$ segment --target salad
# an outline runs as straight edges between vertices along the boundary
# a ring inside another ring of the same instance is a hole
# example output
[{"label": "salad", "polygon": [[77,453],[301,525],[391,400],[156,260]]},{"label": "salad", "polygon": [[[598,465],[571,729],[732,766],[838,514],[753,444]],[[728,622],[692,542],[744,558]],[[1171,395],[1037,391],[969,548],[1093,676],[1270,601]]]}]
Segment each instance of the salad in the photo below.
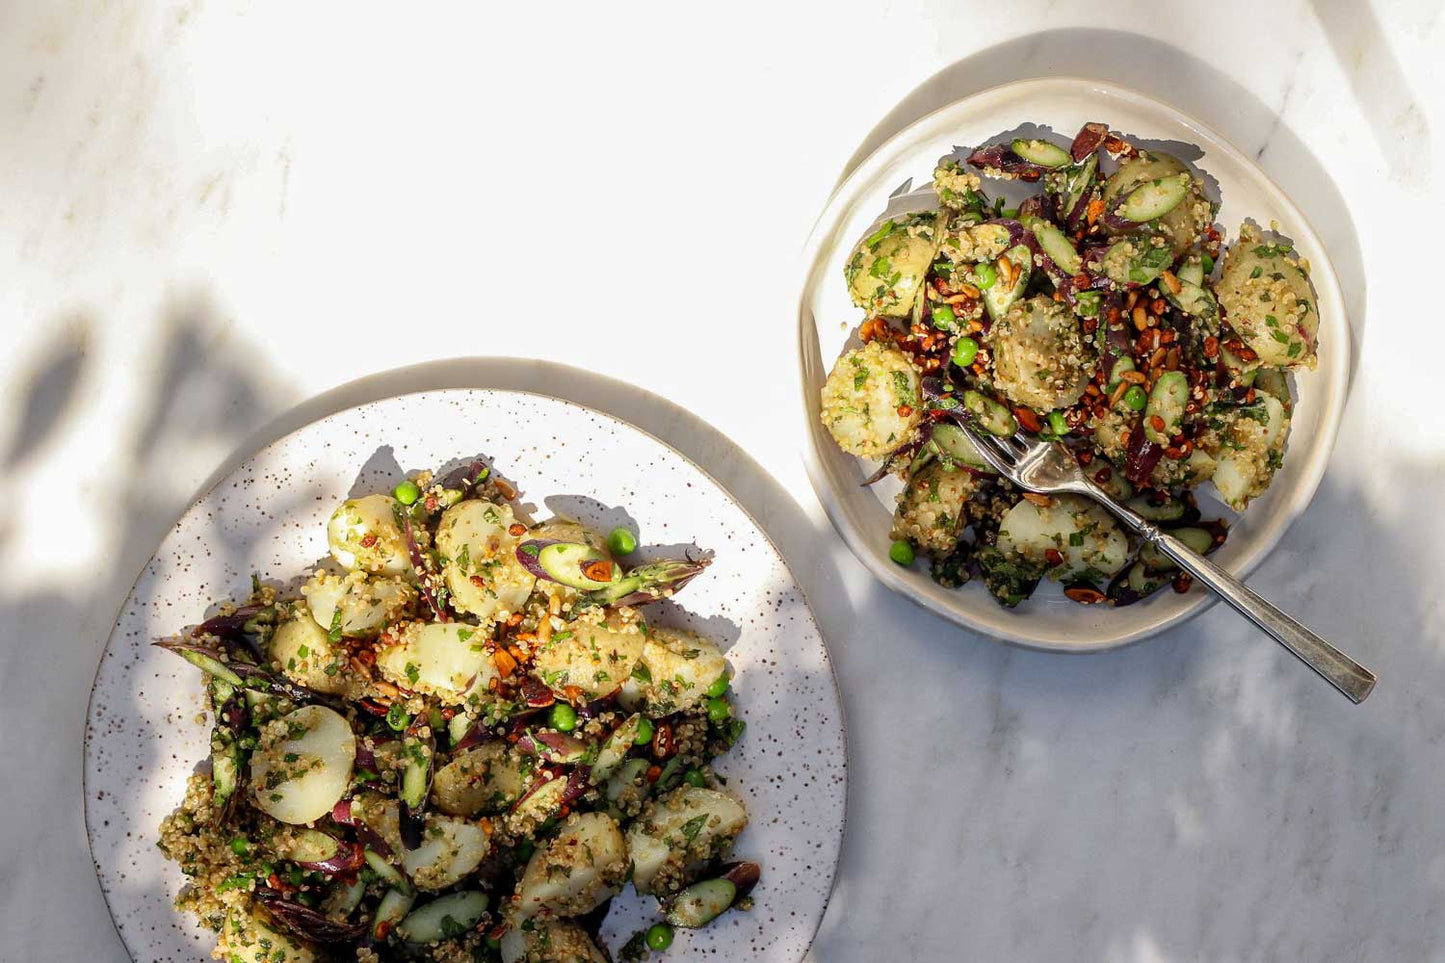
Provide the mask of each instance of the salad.
[{"label": "salad", "polygon": [[662,918],[621,947],[624,960],[667,948],[677,927],[702,927],[731,908],[748,909],[759,865],[725,859],[749,815],[711,765],[744,731],[728,697],[732,671],[717,645],[693,633],[649,623],[642,608],[679,590],[706,569],[708,558],[663,559],[629,566],[620,561],[638,548],[634,533],[620,527],[606,536],[566,517],[530,522],[509,484],[476,461],[438,479],[424,471],[386,492],[347,499],[326,526],[332,565],[310,574],[294,595],[254,580],[250,597],[161,645],[202,669],[212,726],[209,764],[190,778],[183,803],[161,825],[159,847],[190,879],[176,902],[217,933],[216,958],[249,963],[406,960],[606,963],[597,933],[612,897],[627,887],[657,901]]},{"label": "salad", "polygon": [[[842,451],[880,463],[867,485],[894,474],[903,482],[892,524],[890,557],[903,566],[924,555],[936,582],[953,587],[977,577],[1003,606],[1018,606],[1046,578],[1063,583],[1066,596],[1080,603],[1130,604],[1168,585],[1184,593],[1191,581],[1161,553],[1128,535],[1105,509],[1082,497],[1023,493],[996,475],[971,444],[964,422],[1003,437],[1023,431],[1068,445],[1096,484],[1203,553],[1215,550],[1228,536],[1224,519],[1204,520],[1193,492],[1208,482],[1227,507],[1240,513],[1266,489],[1283,459],[1293,409],[1288,372],[1316,366],[1317,306],[1307,264],[1278,236],[1247,221],[1226,248],[1201,177],[1176,156],[1136,146],[1102,123],[1088,123],[1068,146],[1037,138],[1017,138],[939,161],[930,191],[908,196],[925,206],[882,219],[859,241],[843,267],[849,294],[866,316],[821,389],[821,419]],[[984,190],[985,179],[1033,191],[1015,208]]]}]

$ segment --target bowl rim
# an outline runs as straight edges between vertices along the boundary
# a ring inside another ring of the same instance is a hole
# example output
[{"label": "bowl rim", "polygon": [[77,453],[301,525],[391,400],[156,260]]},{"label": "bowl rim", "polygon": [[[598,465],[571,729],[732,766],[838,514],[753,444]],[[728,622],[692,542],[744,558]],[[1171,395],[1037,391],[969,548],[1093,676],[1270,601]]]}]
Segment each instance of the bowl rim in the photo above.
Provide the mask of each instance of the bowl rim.
[{"label": "bowl rim", "polygon": [[[817,325],[807,303],[826,254],[824,243],[830,228],[880,174],[882,169],[915,140],[982,100],[1012,95],[1037,95],[1055,89],[1078,93],[1081,86],[1100,96],[1162,113],[1220,147],[1216,152],[1249,169],[1261,187],[1289,217],[1289,232],[1319,253],[1310,260],[1311,282],[1343,310],[1345,301],[1326,247],[1306,215],[1272,177],[1225,136],[1192,115],[1163,100],[1119,83],[1078,76],[1023,78],[975,91],[929,112],[887,138],[836,185],[813,224],[800,254],[801,282],[797,298],[798,328],[797,360],[807,439],[801,455],[809,481],[832,526],[862,565],[887,588],[947,621],[1018,648],[1069,654],[1085,654],[1113,650],[1148,639],[1201,614],[1219,600],[1212,592],[1200,592],[1178,611],[1132,630],[1099,631],[1078,642],[1030,635],[1028,614],[1000,609],[985,619],[962,604],[942,600],[920,590],[917,583],[927,575],[888,563],[868,547],[868,537],[835,493],[819,447],[824,442],[807,376],[810,361],[818,361]],[[1330,459],[1348,396],[1353,333],[1345,316],[1340,323],[1346,335],[1331,347],[1339,390],[1327,392],[1312,446],[1305,452],[1295,493],[1270,516],[1251,550],[1228,566],[1234,575],[1243,579],[1258,566],[1311,503]]]}]

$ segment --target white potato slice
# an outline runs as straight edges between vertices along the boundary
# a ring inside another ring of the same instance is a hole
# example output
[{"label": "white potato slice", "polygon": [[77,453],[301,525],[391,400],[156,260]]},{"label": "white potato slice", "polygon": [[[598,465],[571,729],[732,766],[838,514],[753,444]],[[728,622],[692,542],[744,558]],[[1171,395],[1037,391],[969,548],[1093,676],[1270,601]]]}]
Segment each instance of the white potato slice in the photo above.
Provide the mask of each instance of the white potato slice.
[{"label": "white potato slice", "polygon": [[1228,444],[1220,449],[1212,480],[1221,497],[1234,510],[1243,511],[1252,499],[1262,494],[1268,487],[1275,471],[1281,463],[1290,420],[1281,402],[1271,395],[1259,393],[1264,415],[1263,422],[1254,417],[1236,414],[1221,433]]},{"label": "white potato slice", "polygon": [[640,667],[633,669],[619,696],[620,704],[629,711],[640,711],[652,718],[659,718],[700,704],[707,698],[706,691],[727,669],[726,659],[712,643],[689,631],[650,626],[642,650]]},{"label": "white potato slice", "polygon": [[565,917],[583,915],[621,890],[628,867],[627,850],[617,822],[605,813],[593,812],[571,817],[556,837],[535,852],[527,864],[519,884],[514,908],[519,920],[541,913]]},{"label": "white potato slice", "polygon": [[862,458],[879,459],[910,441],[923,415],[924,408],[920,401],[920,382],[918,373],[906,355],[899,349],[872,340],[861,348],[847,352],[839,358],[821,390],[821,418],[839,447],[846,452]]},{"label": "white potato slice", "polygon": [[525,928],[520,926],[510,927],[501,939],[500,953],[503,963],[607,963],[607,959],[581,927],[572,922],[557,920],[538,920]]},{"label": "white potato slice", "polygon": [[1063,581],[1073,576],[1103,581],[1119,571],[1128,562],[1130,553],[1128,539],[1105,509],[1079,495],[1054,495],[1049,506],[1040,506],[1026,499],[1021,500],[1001,518],[997,546],[1007,555],[1046,567],[1049,578]]},{"label": "white potato slice", "polygon": [[641,658],[645,640],[638,621],[614,614],[601,623],[587,617],[568,624],[562,632],[555,633],[549,643],[534,659],[534,673],[557,694],[567,697],[568,690],[579,689],[591,700],[616,691],[631,674]]},{"label": "white potato slice", "polygon": [[319,959],[316,947],[297,938],[275,921],[259,906],[248,903],[236,902],[230,906],[218,937],[217,953],[221,959],[246,961],[263,960],[269,963],[316,963]]},{"label": "white potato slice", "polygon": [[496,813],[508,807],[521,797],[528,785],[521,758],[504,741],[494,741],[462,752],[435,773],[430,796],[441,811],[455,816],[474,817],[483,813]]},{"label": "white potato slice", "polygon": [[509,529],[516,522],[510,506],[472,499],[458,503],[445,511],[437,527],[437,547],[443,558],[443,575],[455,607],[484,621],[502,618],[520,609],[533,589],[536,578],[517,561],[515,551],[522,538],[510,533]]},{"label": "white potato slice", "polygon": [[399,632],[396,642],[377,649],[376,666],[387,679],[397,685],[415,692],[435,696],[451,704],[462,704],[469,691],[485,690],[497,669],[484,644],[489,634],[476,626],[458,622],[438,623],[409,623]]},{"label": "white potato slice", "polygon": [[343,567],[392,576],[399,576],[412,571],[405,538],[394,517],[395,499],[382,493],[344,501],[332,515],[328,525],[328,540],[331,554]]},{"label": "white potato slice", "polygon": [[335,628],[345,637],[372,638],[405,610],[415,598],[415,588],[400,579],[388,578],[368,578],[364,572],[351,571],[342,578],[319,571],[301,589],[315,623],[327,632]]},{"label": "white potato slice", "polygon": [[346,654],[330,642],[327,632],[318,626],[314,620],[304,613],[298,613],[278,625],[270,640],[268,652],[271,660],[279,665],[283,674],[294,681],[316,692],[335,695],[343,694],[348,687],[346,678],[342,671],[346,663]]},{"label": "white potato slice", "polygon": [[437,891],[457,883],[475,870],[486,856],[489,849],[489,838],[481,827],[471,822],[443,815],[431,814],[426,817],[420,846],[412,850],[402,849],[401,855],[404,870],[419,890]]},{"label": "white potato slice", "polygon": [[627,844],[633,867],[633,883],[640,894],[666,895],[688,882],[684,874],[688,868],[722,853],[747,824],[747,813],[741,802],[726,794],[712,789],[682,786],[660,797],[648,806],[627,831]]},{"label": "white potato slice", "polygon": [[251,761],[251,780],[257,807],[279,821],[292,824],[309,823],[327,814],[350,786],[356,747],[355,737],[345,718],[329,708],[313,705],[300,708],[264,726]]}]

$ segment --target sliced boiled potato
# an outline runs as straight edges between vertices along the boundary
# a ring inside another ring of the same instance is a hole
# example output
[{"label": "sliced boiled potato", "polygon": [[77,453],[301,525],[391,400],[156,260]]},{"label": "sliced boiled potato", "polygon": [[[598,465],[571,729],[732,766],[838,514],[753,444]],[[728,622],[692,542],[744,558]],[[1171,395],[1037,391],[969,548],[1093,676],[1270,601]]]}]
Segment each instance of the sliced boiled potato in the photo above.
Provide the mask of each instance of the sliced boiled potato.
[{"label": "sliced boiled potato", "polygon": [[294,824],[308,823],[327,815],[349,787],[356,750],[356,739],[346,719],[328,707],[313,705],[300,708],[263,726],[251,763],[251,781],[257,807],[279,821]]},{"label": "sliced boiled potato", "polygon": [[[1197,243],[1202,233],[1212,222],[1213,210],[1203,191],[1202,183],[1191,174],[1188,191],[1183,201],[1159,218],[1135,229],[1143,233],[1160,235],[1168,242],[1176,258]],[[1107,210],[1116,211],[1132,191],[1148,183],[1188,173],[1188,168],[1181,160],[1169,154],[1145,150],[1122,162],[1117,170],[1103,183],[1102,198]],[[1119,233],[1116,229],[1110,228],[1110,233]]]},{"label": "sliced boiled potato", "polygon": [[633,883],[640,894],[664,895],[685,885],[688,868],[722,853],[747,824],[746,810],[737,799],[716,790],[684,785],[660,797],[648,806],[627,831],[627,845],[633,864]]},{"label": "sliced boiled potato", "polygon": [[451,704],[460,704],[465,700],[469,691],[485,690],[491,678],[496,675],[496,667],[484,644],[489,635],[477,626],[458,622],[438,623],[409,623],[398,633],[396,641],[377,650],[376,666],[388,680],[408,690],[437,697]]},{"label": "sliced boiled potato", "polygon": [[398,577],[412,570],[405,538],[395,519],[396,500],[386,494],[375,494],[343,502],[332,515],[328,525],[328,542],[332,556],[345,568]]},{"label": "sliced boiled potato", "polygon": [[301,589],[301,594],[306,598],[311,615],[318,626],[327,631],[336,630],[344,637],[372,638],[405,610],[415,598],[415,589],[403,580],[394,578],[370,578],[362,571],[352,571],[341,577],[318,571]]},{"label": "sliced boiled potato", "polygon": [[568,623],[563,631],[554,633],[550,642],[534,657],[533,672],[552,690],[565,698],[573,698],[578,690],[590,700],[609,694],[618,689],[631,674],[643,655],[644,638],[638,621],[613,614],[601,622],[587,616]]},{"label": "sliced boiled potato", "polygon": [[541,913],[565,917],[582,915],[594,909],[621,889],[628,868],[627,849],[616,820],[604,813],[592,812],[570,818],[556,837],[535,852],[527,864],[519,884],[515,911],[522,920]]},{"label": "sliced boiled potato", "polygon": [[650,627],[642,649],[640,665],[633,669],[619,696],[621,704],[630,711],[638,710],[652,718],[659,718],[697,705],[705,700],[708,687],[727,671],[727,662],[718,648],[698,635],[684,630]]},{"label": "sliced boiled potato", "polygon": [[919,375],[906,355],[899,349],[872,340],[861,348],[847,352],[839,358],[821,390],[821,419],[840,448],[858,457],[876,459],[884,457],[910,440],[923,416]]},{"label": "sliced boiled potato", "polygon": [[1257,228],[1246,222],[1241,228],[1239,238],[1226,252],[1220,278],[1215,287],[1215,292],[1230,325],[1263,365],[1285,368],[1303,367],[1314,368],[1316,364],[1315,344],[1318,325],[1318,309],[1313,290],[1304,266],[1286,245],[1265,242]]},{"label": "sliced boiled potato", "polygon": [[500,953],[503,963],[607,963],[607,958],[579,925],[568,921],[536,919],[523,926],[510,926],[501,939]]},{"label": "sliced boiled potato", "polygon": [[403,847],[401,854],[403,868],[419,890],[437,891],[457,883],[475,870],[486,856],[489,849],[489,837],[481,827],[472,822],[438,814],[426,815],[420,847],[408,850]]},{"label": "sliced boiled potato", "polygon": [[501,812],[520,798],[528,786],[528,778],[524,766],[526,762],[503,741],[494,741],[462,752],[436,772],[430,793],[438,809],[454,816],[474,817],[480,814]]},{"label": "sliced boiled potato", "polygon": [[316,692],[337,695],[344,693],[348,686],[345,674],[341,670],[346,666],[347,656],[340,646],[330,642],[328,633],[304,612],[294,614],[278,625],[270,640],[268,653],[271,660],[280,665],[281,671],[286,677]]},{"label": "sliced boiled potato", "polygon": [[904,491],[899,494],[891,534],[893,539],[906,539],[933,557],[944,558],[954,551],[967,523],[965,508],[967,501],[979,487],[978,477],[971,472],[934,462],[910,477]]},{"label": "sliced boiled potato", "polygon": [[523,536],[513,535],[510,530],[516,522],[510,506],[472,499],[461,502],[447,509],[438,524],[436,542],[443,559],[443,577],[452,597],[453,606],[484,621],[502,618],[520,609],[533,589],[536,579],[516,558],[516,549]]},{"label": "sliced boiled potato", "polygon": [[1250,501],[1266,490],[1282,460],[1290,419],[1282,403],[1271,395],[1259,393],[1259,402],[1244,413],[1235,413],[1221,434],[1225,442],[1220,448],[1212,478],[1213,484],[1225,502],[1235,511],[1243,511]]},{"label": "sliced boiled potato", "polygon": [[993,353],[996,387],[1013,402],[1043,411],[1070,406],[1078,401],[1088,384],[1097,356],[1093,347],[1085,342],[1079,318],[1066,306],[1042,294],[1017,303],[988,330],[987,341]]},{"label": "sliced boiled potato", "polygon": [[1004,554],[1046,567],[1047,576],[1062,581],[1077,577],[1097,582],[1105,580],[1123,568],[1131,556],[1128,539],[1105,509],[1089,500],[1076,495],[1053,495],[1046,507],[1023,498],[1005,514],[1000,521],[997,546]]},{"label": "sliced boiled potato", "polygon": [[277,922],[260,906],[247,901],[234,903],[229,907],[218,937],[217,953],[221,959],[246,961],[262,960],[268,963],[317,963],[320,957],[314,944],[299,939]]},{"label": "sliced boiled potato", "polygon": [[924,285],[928,270],[938,249],[942,233],[940,229],[941,211],[922,211],[892,217],[860,241],[845,266],[845,276],[853,302],[872,316],[908,317]]}]

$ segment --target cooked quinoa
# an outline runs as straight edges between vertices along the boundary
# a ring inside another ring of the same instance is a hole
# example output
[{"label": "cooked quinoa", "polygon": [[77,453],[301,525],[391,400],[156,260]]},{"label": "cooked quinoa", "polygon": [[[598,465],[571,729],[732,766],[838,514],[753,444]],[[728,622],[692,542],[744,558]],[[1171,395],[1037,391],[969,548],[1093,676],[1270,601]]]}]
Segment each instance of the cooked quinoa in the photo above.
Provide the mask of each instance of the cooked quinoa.
[{"label": "cooked quinoa", "polygon": [[[1096,487],[1194,544],[1212,550],[1227,538],[1227,521],[1204,520],[1194,491],[1207,484],[1227,507],[1238,513],[1266,491],[1286,452],[1292,402],[1288,373],[1317,364],[1318,309],[1307,266],[1288,241],[1247,222],[1226,246],[1201,174],[1168,153],[1138,147],[1101,124],[1087,124],[1071,146],[1021,138],[941,159],[934,172],[935,207],[872,226],[845,262],[845,281],[865,318],[823,385],[820,417],[843,452],[882,463],[869,483],[894,474],[903,482],[891,531],[890,558],[906,566],[923,554],[935,580],[952,588],[977,579],[1005,606],[1019,605],[1044,578],[1061,582],[1074,601],[1130,604],[1165,585],[1189,589],[1158,553],[1140,556],[1138,543],[1098,506],[1025,495],[1000,480],[970,441],[966,426],[1007,436],[1021,430],[1068,446]],[[1011,211],[984,190],[990,178],[1036,185],[1037,192]],[[939,243],[926,264],[922,256],[935,235]]]},{"label": "cooked quinoa", "polygon": [[[439,481],[424,472],[386,493],[347,500],[328,524],[328,543],[340,569],[317,569],[293,599],[256,580],[249,600],[221,603],[217,616],[162,644],[204,670],[207,715],[213,719],[210,769],[191,776],[179,807],[161,822],[158,845],[189,879],[175,903],[217,933],[216,959],[262,963],[519,960],[606,960],[590,929],[570,921],[594,914],[629,883],[640,858],[650,867],[644,892],[678,925],[704,925],[728,906],[702,903],[681,891],[723,872],[756,880],[754,863],[721,864],[748,818],[711,766],[744,732],[728,698],[732,671],[715,643],[695,633],[649,625],[643,604],[672,595],[707,566],[706,560],[661,560],[629,570],[610,555],[607,538],[570,519],[526,522],[512,490],[477,462]],[[706,817],[684,825],[642,816],[675,810]],[[747,903],[749,886],[735,888],[737,904]]]}]

